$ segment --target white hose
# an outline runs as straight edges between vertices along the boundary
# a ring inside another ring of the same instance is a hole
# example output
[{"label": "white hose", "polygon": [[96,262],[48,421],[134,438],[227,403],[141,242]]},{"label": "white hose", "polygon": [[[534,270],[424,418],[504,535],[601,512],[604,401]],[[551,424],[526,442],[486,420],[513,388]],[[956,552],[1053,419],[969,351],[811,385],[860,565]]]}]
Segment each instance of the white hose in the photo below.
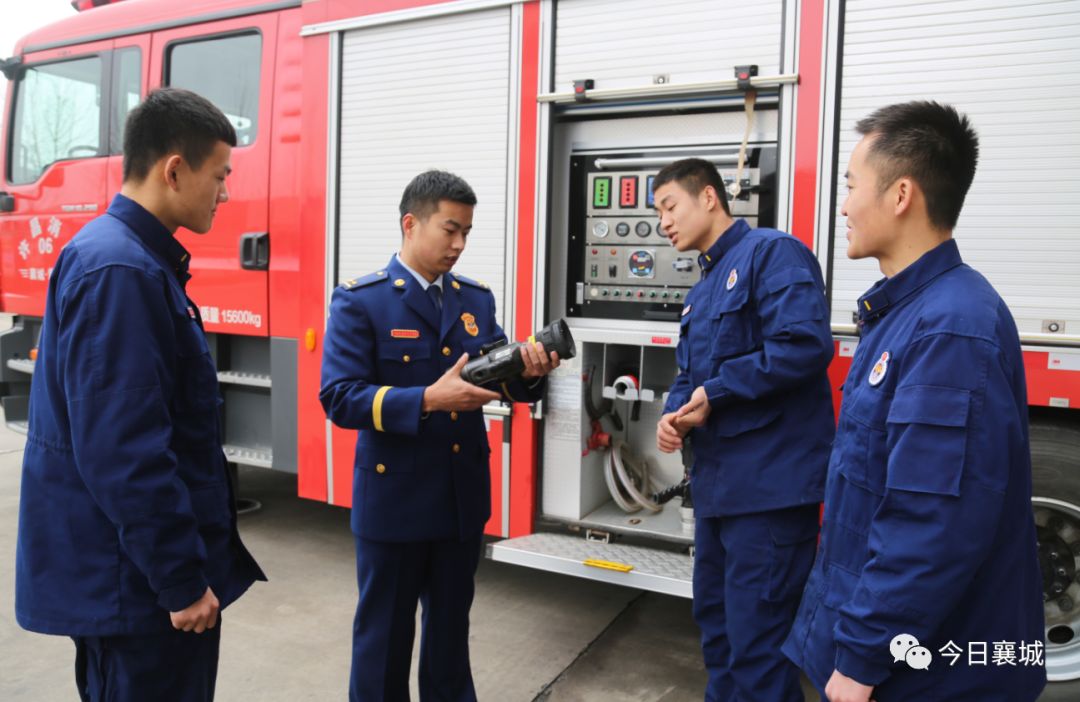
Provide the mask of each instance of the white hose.
[{"label": "white hose", "polygon": [[648,461],[636,455],[625,441],[615,438],[605,462],[605,480],[613,500],[625,512],[632,513],[644,508],[654,513],[660,512],[663,508],[648,497],[654,490],[650,478]]}]

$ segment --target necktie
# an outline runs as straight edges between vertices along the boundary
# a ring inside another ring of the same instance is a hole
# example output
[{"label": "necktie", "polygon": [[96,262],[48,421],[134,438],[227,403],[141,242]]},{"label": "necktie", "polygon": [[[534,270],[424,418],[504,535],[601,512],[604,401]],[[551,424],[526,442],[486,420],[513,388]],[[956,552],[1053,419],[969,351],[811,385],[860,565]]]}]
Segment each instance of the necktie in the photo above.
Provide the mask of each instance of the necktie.
[{"label": "necktie", "polygon": [[427,292],[437,312],[441,313],[442,307],[442,302],[441,287],[433,284],[427,288]]}]

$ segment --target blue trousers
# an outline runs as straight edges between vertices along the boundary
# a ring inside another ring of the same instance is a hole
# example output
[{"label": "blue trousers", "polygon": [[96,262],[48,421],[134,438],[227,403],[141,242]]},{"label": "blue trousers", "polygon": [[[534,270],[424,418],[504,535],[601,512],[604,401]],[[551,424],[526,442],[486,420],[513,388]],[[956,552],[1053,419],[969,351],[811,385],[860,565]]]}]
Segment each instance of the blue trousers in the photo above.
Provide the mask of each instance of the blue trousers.
[{"label": "blue trousers", "polygon": [[702,647],[708,675],[707,702],[803,702],[798,670],[780,651],[791,628],[806,580],[813,564],[819,527],[819,508],[816,504],[767,512],[696,520],[693,589],[693,613],[702,635]]},{"label": "blue trousers", "polygon": [[422,627],[418,681],[421,700],[436,700],[448,702],[475,702],[476,696],[470,667],[468,646],[469,614],[474,592],[474,579],[482,547],[482,534],[465,540],[411,543],[389,543],[356,538],[359,599],[353,629],[353,652],[350,685],[350,702],[405,701],[410,700],[409,681],[418,601],[422,607]]},{"label": "blue trousers", "polygon": [[216,627],[201,634],[176,631],[161,634],[99,637],[72,637],[76,647],[75,677],[82,702],[211,702],[214,698],[219,652],[221,624],[220,619]]}]

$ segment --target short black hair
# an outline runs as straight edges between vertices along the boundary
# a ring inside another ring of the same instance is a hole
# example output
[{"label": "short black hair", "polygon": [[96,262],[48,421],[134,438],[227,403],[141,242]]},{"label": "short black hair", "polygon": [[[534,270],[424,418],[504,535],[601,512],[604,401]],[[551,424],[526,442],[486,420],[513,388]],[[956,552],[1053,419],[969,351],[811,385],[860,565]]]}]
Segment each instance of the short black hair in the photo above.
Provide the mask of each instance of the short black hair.
[{"label": "short black hair", "polygon": [[714,164],[706,160],[698,158],[688,158],[673,162],[661,169],[653,179],[652,188],[654,194],[662,186],[675,181],[690,194],[696,196],[707,186],[712,186],[716,192],[725,214],[731,215],[726,188],[720,175]]},{"label": "short black hair", "polygon": [[235,129],[224,114],[208,100],[190,91],[176,88],[160,88],[149,93],[144,101],[131,111],[126,121],[123,144],[123,182],[142,182],[148,175],[152,166],[162,158],[172,153],[179,153],[193,170],[198,170],[213,151],[219,140],[235,148],[237,141]]},{"label": "short black hair", "polygon": [[425,220],[438,209],[440,201],[445,200],[469,206],[474,206],[478,203],[474,191],[463,178],[447,171],[431,170],[419,174],[410,181],[403,192],[399,207],[401,221],[408,212],[421,221]]},{"label": "short black hair", "polygon": [[955,227],[967,193],[975,175],[979,152],[978,136],[967,117],[951,106],[931,101],[913,101],[883,107],[856,123],[855,128],[858,134],[873,138],[868,151],[868,158],[873,160],[878,173],[878,190],[882,193],[903,176],[912,178],[923,191],[930,223],[937,229],[951,230]]}]

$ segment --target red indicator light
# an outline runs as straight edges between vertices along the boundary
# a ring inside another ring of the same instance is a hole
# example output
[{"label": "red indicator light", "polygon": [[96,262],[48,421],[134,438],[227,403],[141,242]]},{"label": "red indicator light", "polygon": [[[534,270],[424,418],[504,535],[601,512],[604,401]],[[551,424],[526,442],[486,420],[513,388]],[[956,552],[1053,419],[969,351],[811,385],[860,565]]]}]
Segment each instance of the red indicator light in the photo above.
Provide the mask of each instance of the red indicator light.
[{"label": "red indicator light", "polygon": [[635,208],[637,203],[638,178],[634,176],[624,176],[619,178],[620,196],[620,207],[625,208]]}]

